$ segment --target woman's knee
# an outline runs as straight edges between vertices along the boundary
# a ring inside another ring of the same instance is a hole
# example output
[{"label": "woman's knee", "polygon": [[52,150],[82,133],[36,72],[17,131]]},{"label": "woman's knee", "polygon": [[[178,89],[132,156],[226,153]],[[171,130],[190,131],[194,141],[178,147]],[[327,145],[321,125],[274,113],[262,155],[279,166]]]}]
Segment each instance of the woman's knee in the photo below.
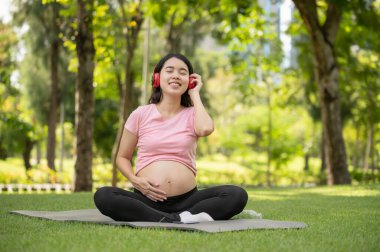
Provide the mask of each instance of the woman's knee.
[{"label": "woman's knee", "polygon": [[108,205],[109,205],[109,202],[106,202],[110,200],[112,193],[112,187],[101,187],[95,192],[94,197],[94,202],[97,208],[102,212],[103,208]]},{"label": "woman's knee", "polygon": [[238,186],[230,185],[229,185],[227,189],[230,200],[233,202],[235,208],[241,211],[243,210],[247,203],[248,199],[248,195],[246,191],[242,188]]}]

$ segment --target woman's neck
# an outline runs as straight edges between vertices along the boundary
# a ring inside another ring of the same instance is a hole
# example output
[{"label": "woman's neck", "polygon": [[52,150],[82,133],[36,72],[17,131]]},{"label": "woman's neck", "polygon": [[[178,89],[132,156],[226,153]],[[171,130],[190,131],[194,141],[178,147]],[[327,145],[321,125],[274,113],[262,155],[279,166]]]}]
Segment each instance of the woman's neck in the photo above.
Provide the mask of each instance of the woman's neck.
[{"label": "woman's neck", "polygon": [[167,116],[174,115],[178,113],[182,108],[181,103],[181,99],[173,98],[165,97],[157,104],[156,104],[159,109],[159,111]]}]

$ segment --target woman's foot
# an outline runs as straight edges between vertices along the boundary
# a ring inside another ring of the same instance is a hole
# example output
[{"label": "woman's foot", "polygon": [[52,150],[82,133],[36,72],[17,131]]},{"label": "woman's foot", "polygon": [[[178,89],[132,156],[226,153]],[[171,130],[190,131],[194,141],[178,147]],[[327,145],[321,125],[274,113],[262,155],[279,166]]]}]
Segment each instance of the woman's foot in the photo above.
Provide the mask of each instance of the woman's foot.
[{"label": "woman's foot", "polygon": [[187,224],[196,223],[200,222],[213,221],[213,218],[208,214],[204,212],[199,213],[194,215],[192,214],[188,211],[185,211],[179,214],[181,222]]}]

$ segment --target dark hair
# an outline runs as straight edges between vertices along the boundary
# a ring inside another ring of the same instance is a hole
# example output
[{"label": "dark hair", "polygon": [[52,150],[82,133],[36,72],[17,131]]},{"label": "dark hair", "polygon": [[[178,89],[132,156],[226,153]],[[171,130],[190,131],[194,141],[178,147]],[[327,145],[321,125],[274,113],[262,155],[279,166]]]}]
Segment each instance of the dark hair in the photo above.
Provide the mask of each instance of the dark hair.
[{"label": "dark hair", "polygon": [[[151,103],[156,104],[160,102],[162,98],[162,92],[161,87],[153,87],[154,78],[154,74],[156,73],[160,73],[166,61],[174,57],[179,59],[183,61],[187,66],[190,74],[194,73],[192,65],[188,59],[183,55],[178,53],[169,53],[161,59],[155,67],[152,76],[152,82],[151,80],[152,88],[152,93],[150,98],[149,99],[148,103],[151,104]],[[181,97],[181,105],[185,107],[189,107],[193,106],[192,102],[187,90]]]}]

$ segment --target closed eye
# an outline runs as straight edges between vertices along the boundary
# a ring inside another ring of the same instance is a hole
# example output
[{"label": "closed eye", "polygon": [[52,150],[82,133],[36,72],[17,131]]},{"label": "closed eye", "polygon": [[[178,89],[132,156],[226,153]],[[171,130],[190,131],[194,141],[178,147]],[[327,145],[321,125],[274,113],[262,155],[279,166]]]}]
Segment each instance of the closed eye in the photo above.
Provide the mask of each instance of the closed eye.
[{"label": "closed eye", "polygon": [[[167,73],[171,73],[173,72],[175,68],[172,66],[167,66],[166,68],[165,66],[165,70]],[[181,75],[185,75],[188,74],[188,70],[184,68],[182,68],[178,69],[178,70]]]}]

